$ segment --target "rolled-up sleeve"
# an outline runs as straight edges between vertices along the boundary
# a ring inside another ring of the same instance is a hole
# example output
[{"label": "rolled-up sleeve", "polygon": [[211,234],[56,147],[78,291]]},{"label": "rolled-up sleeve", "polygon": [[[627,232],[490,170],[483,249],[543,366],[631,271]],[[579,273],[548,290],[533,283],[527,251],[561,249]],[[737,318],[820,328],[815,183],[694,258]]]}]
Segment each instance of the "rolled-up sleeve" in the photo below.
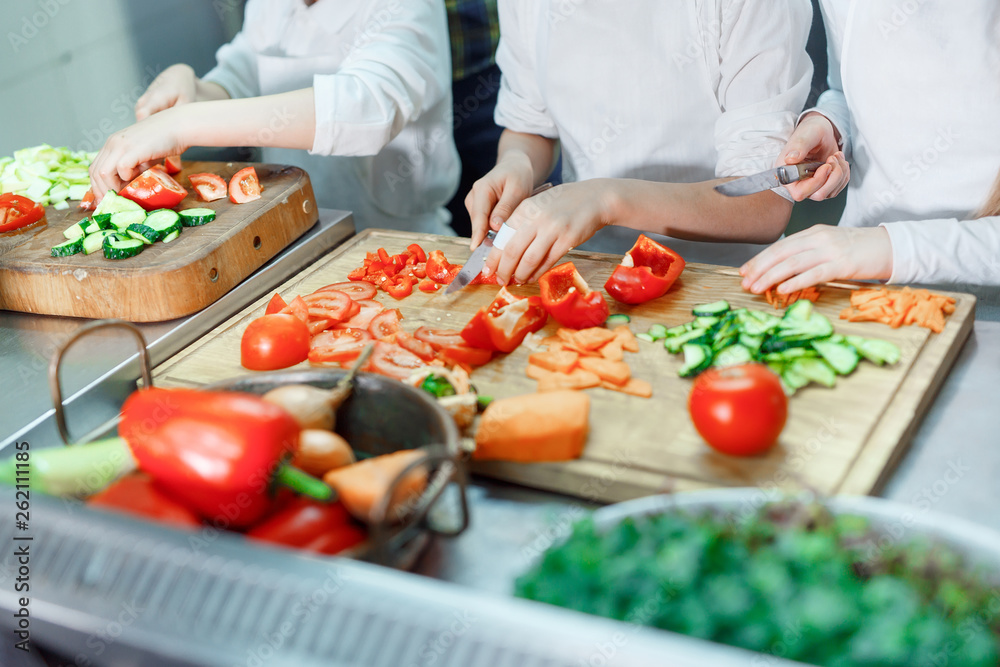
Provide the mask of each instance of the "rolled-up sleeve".
[{"label": "rolled-up sleeve", "polygon": [[217,65],[204,76],[203,80],[213,82],[223,87],[232,99],[255,97],[260,95],[256,56],[244,33],[240,32],[231,42],[220,47],[216,53]]},{"label": "rolled-up sleeve", "polygon": [[815,107],[804,111],[802,115],[814,111],[822,114],[831,121],[840,135],[842,149],[849,160],[851,155],[851,123],[849,109],[843,89],[841,66],[846,24],[846,15],[849,10],[849,3],[844,0],[823,0],[820,4],[827,36],[828,78],[828,90],[821,94]]},{"label": "rolled-up sleeve", "polygon": [[[812,8],[809,0],[734,0],[723,3],[720,21],[718,98],[722,113],[715,126],[715,139],[718,156],[716,177],[744,176],[771,168],[794,129],[796,120],[806,101],[811,85],[812,63],[805,49],[812,18]],[[774,191],[788,198],[782,187]]]},{"label": "rolled-up sleeve", "polygon": [[558,130],[548,110],[539,86],[536,57],[538,24],[541,14],[536,0],[498,0],[498,10],[501,36],[498,46],[496,60],[502,74],[495,114],[495,121],[497,125],[514,131],[538,135],[553,139],[558,138]]},{"label": "rolled-up sleeve", "polygon": [[893,270],[889,282],[898,284],[915,283],[935,284],[954,283],[995,286],[1000,285],[1000,217],[988,217],[974,220],[941,219],[887,223],[882,224],[889,234],[892,246]]},{"label": "rolled-up sleeve", "polygon": [[374,4],[369,15],[378,16],[377,29],[371,29],[361,36],[339,70],[333,74],[316,75],[313,82],[315,101],[316,129],[312,155],[368,156],[377,154],[409,123],[450,95],[451,67],[446,15],[443,3],[429,0],[386,0]]}]

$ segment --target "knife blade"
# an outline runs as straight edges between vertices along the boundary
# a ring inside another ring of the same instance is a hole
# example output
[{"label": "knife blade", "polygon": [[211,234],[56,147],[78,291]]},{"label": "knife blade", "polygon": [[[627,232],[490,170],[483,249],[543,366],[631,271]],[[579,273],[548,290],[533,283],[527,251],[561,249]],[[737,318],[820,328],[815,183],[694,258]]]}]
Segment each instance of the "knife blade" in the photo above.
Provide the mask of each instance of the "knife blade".
[{"label": "knife blade", "polygon": [[809,162],[795,165],[786,165],[756,174],[740,178],[715,186],[715,190],[729,197],[745,196],[772,189],[779,186],[790,184],[811,176],[820,167],[826,163],[816,162]]},{"label": "knife blade", "polygon": [[[449,295],[465,287],[477,276],[481,273],[490,250],[494,247],[502,250],[509,239],[513,237],[516,231],[504,222],[499,232],[490,230],[481,245],[475,249],[461,270],[446,288],[444,294]],[[553,187],[551,183],[544,183],[536,188],[529,197],[539,194]]]}]

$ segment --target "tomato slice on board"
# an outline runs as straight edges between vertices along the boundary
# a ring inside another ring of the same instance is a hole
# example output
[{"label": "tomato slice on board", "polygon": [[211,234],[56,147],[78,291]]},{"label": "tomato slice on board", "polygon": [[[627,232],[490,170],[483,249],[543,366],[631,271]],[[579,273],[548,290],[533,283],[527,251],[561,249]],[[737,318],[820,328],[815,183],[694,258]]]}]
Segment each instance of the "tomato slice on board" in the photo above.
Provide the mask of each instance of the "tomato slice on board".
[{"label": "tomato slice on board", "polygon": [[307,325],[311,336],[327,330],[335,326],[336,322],[328,319],[322,318],[311,317]]},{"label": "tomato slice on board", "polygon": [[409,377],[413,371],[426,365],[424,361],[410,351],[406,350],[395,344],[378,340],[375,344],[375,349],[367,367],[373,372],[397,379],[403,380]]},{"label": "tomato slice on board", "polygon": [[288,306],[284,299],[276,292],[272,297],[267,306],[264,314],[272,314],[279,313]]},{"label": "tomato slice on board", "polygon": [[360,355],[366,344],[372,340],[370,335],[367,331],[360,329],[330,329],[311,337],[308,358],[311,364],[338,363],[354,360]]},{"label": "tomato slice on board", "polygon": [[492,357],[492,352],[488,350],[472,347],[463,343],[456,345],[448,346],[441,349],[438,354],[439,359],[449,366],[458,365],[481,366],[489,362]]},{"label": "tomato slice on board", "polygon": [[360,308],[359,312],[345,321],[338,325],[338,327],[363,329],[367,330],[372,321],[385,307],[379,302],[374,300],[361,300],[356,302]]},{"label": "tomato slice on board", "polygon": [[348,318],[354,304],[353,300],[343,292],[332,290],[307,295],[301,298],[309,307],[310,316],[324,318],[332,320],[336,323],[342,322]]},{"label": "tomato slice on board", "polygon": [[374,299],[378,290],[375,285],[369,282],[363,281],[350,281],[331,284],[316,290],[316,293],[333,290],[342,292],[346,294],[352,299],[356,301]]},{"label": "tomato slice on board", "polygon": [[230,181],[229,186],[229,197],[231,202],[238,204],[246,203],[256,200],[260,198],[262,189],[254,167],[250,166],[242,169],[235,174]]},{"label": "tomato slice on board", "polygon": [[183,167],[181,156],[179,155],[173,155],[165,157],[163,165],[167,173],[172,175],[181,172]]},{"label": "tomato slice on board", "polygon": [[300,296],[296,296],[285,308],[279,311],[284,314],[292,314],[308,325],[309,319],[308,305]]},{"label": "tomato slice on board", "polygon": [[12,194],[0,195],[0,233],[18,230],[33,224],[45,221],[45,209],[30,198]]},{"label": "tomato slice on board", "polygon": [[120,190],[119,194],[134,201],[148,211],[163,208],[172,208],[178,205],[188,193],[182,186],[161,168],[149,168]]},{"label": "tomato slice on board", "polygon": [[398,309],[388,309],[379,313],[371,322],[368,329],[370,334],[375,338],[381,338],[394,335],[400,330],[399,322],[402,316]]},{"label": "tomato slice on board", "polygon": [[446,347],[458,345],[463,345],[464,341],[459,331],[422,326],[413,333],[414,337],[429,344],[436,350],[440,350]]},{"label": "tomato slice on board", "polygon": [[196,173],[188,176],[191,185],[202,200],[207,202],[222,199],[227,196],[227,186],[225,180],[216,174],[208,173]]},{"label": "tomato slice on board", "polygon": [[275,370],[289,367],[307,359],[310,342],[308,329],[305,323],[294,315],[280,314],[265,315],[251,322],[243,334],[241,341],[241,364],[251,370]]},{"label": "tomato slice on board", "polygon": [[401,347],[415,354],[425,361],[432,361],[435,357],[435,350],[429,343],[416,339],[413,335],[403,331],[398,331],[395,338],[397,344]]}]

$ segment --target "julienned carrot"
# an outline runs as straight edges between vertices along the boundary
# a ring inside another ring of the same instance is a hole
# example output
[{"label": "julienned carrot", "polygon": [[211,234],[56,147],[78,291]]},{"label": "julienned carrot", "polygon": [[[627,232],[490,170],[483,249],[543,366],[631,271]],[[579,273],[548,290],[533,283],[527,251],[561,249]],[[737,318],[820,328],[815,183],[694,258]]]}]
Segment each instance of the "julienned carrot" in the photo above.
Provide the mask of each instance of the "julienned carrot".
[{"label": "julienned carrot", "polygon": [[943,331],[945,324],[945,316],[955,311],[955,298],[934,294],[924,289],[914,290],[906,286],[902,290],[891,290],[886,288],[859,290],[851,294],[851,307],[844,309],[839,317],[854,322],[870,321],[883,323],[895,328],[913,324],[927,328],[937,333]]},{"label": "julienned carrot", "polygon": [[802,290],[786,294],[776,294],[772,292],[772,288],[768,288],[765,292],[765,300],[776,309],[786,308],[797,301],[803,299],[811,301],[815,303],[820,297],[820,292],[815,286],[811,286]]}]

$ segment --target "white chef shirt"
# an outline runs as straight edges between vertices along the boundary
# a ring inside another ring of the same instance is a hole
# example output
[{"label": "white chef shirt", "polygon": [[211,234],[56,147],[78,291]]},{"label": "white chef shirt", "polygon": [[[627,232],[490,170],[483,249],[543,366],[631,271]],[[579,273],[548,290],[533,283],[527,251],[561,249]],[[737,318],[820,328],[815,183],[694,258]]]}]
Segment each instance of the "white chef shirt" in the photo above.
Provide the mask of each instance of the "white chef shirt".
[{"label": "white chef shirt", "polygon": [[[234,98],[273,94],[314,87],[316,126],[314,144],[308,155],[301,151],[268,148],[263,152],[267,161],[298,165],[309,172],[319,206],[353,211],[357,228],[380,227],[452,235],[444,207],[457,189],[460,166],[452,135],[450,48],[444,4],[434,0],[321,0],[307,7],[303,0],[248,0],[242,32],[217,51],[218,65],[204,77],[220,85]],[[275,123],[289,122],[276,113]]]},{"label": "white chef shirt", "polygon": [[822,95],[816,109],[832,120],[842,134],[853,170],[841,226],[884,226],[892,239],[893,283],[964,283],[1000,286],[1000,217],[967,220],[986,201],[1000,166],[1000,3],[996,0],[821,0],[829,44],[831,89]]},{"label": "white chef shirt", "polygon": [[[564,181],[606,177],[684,183],[751,174],[773,167],[809,94],[812,66],[805,49],[813,11],[807,0],[499,0],[501,36],[496,58],[503,75],[495,116],[498,124],[512,130],[560,139]],[[686,256],[692,252],[703,258],[706,251],[717,260],[738,263],[761,248],[744,244],[699,244],[670,240],[670,245]],[[599,246],[607,251],[627,249],[636,234],[610,227],[601,234],[625,237],[622,242]]]}]

